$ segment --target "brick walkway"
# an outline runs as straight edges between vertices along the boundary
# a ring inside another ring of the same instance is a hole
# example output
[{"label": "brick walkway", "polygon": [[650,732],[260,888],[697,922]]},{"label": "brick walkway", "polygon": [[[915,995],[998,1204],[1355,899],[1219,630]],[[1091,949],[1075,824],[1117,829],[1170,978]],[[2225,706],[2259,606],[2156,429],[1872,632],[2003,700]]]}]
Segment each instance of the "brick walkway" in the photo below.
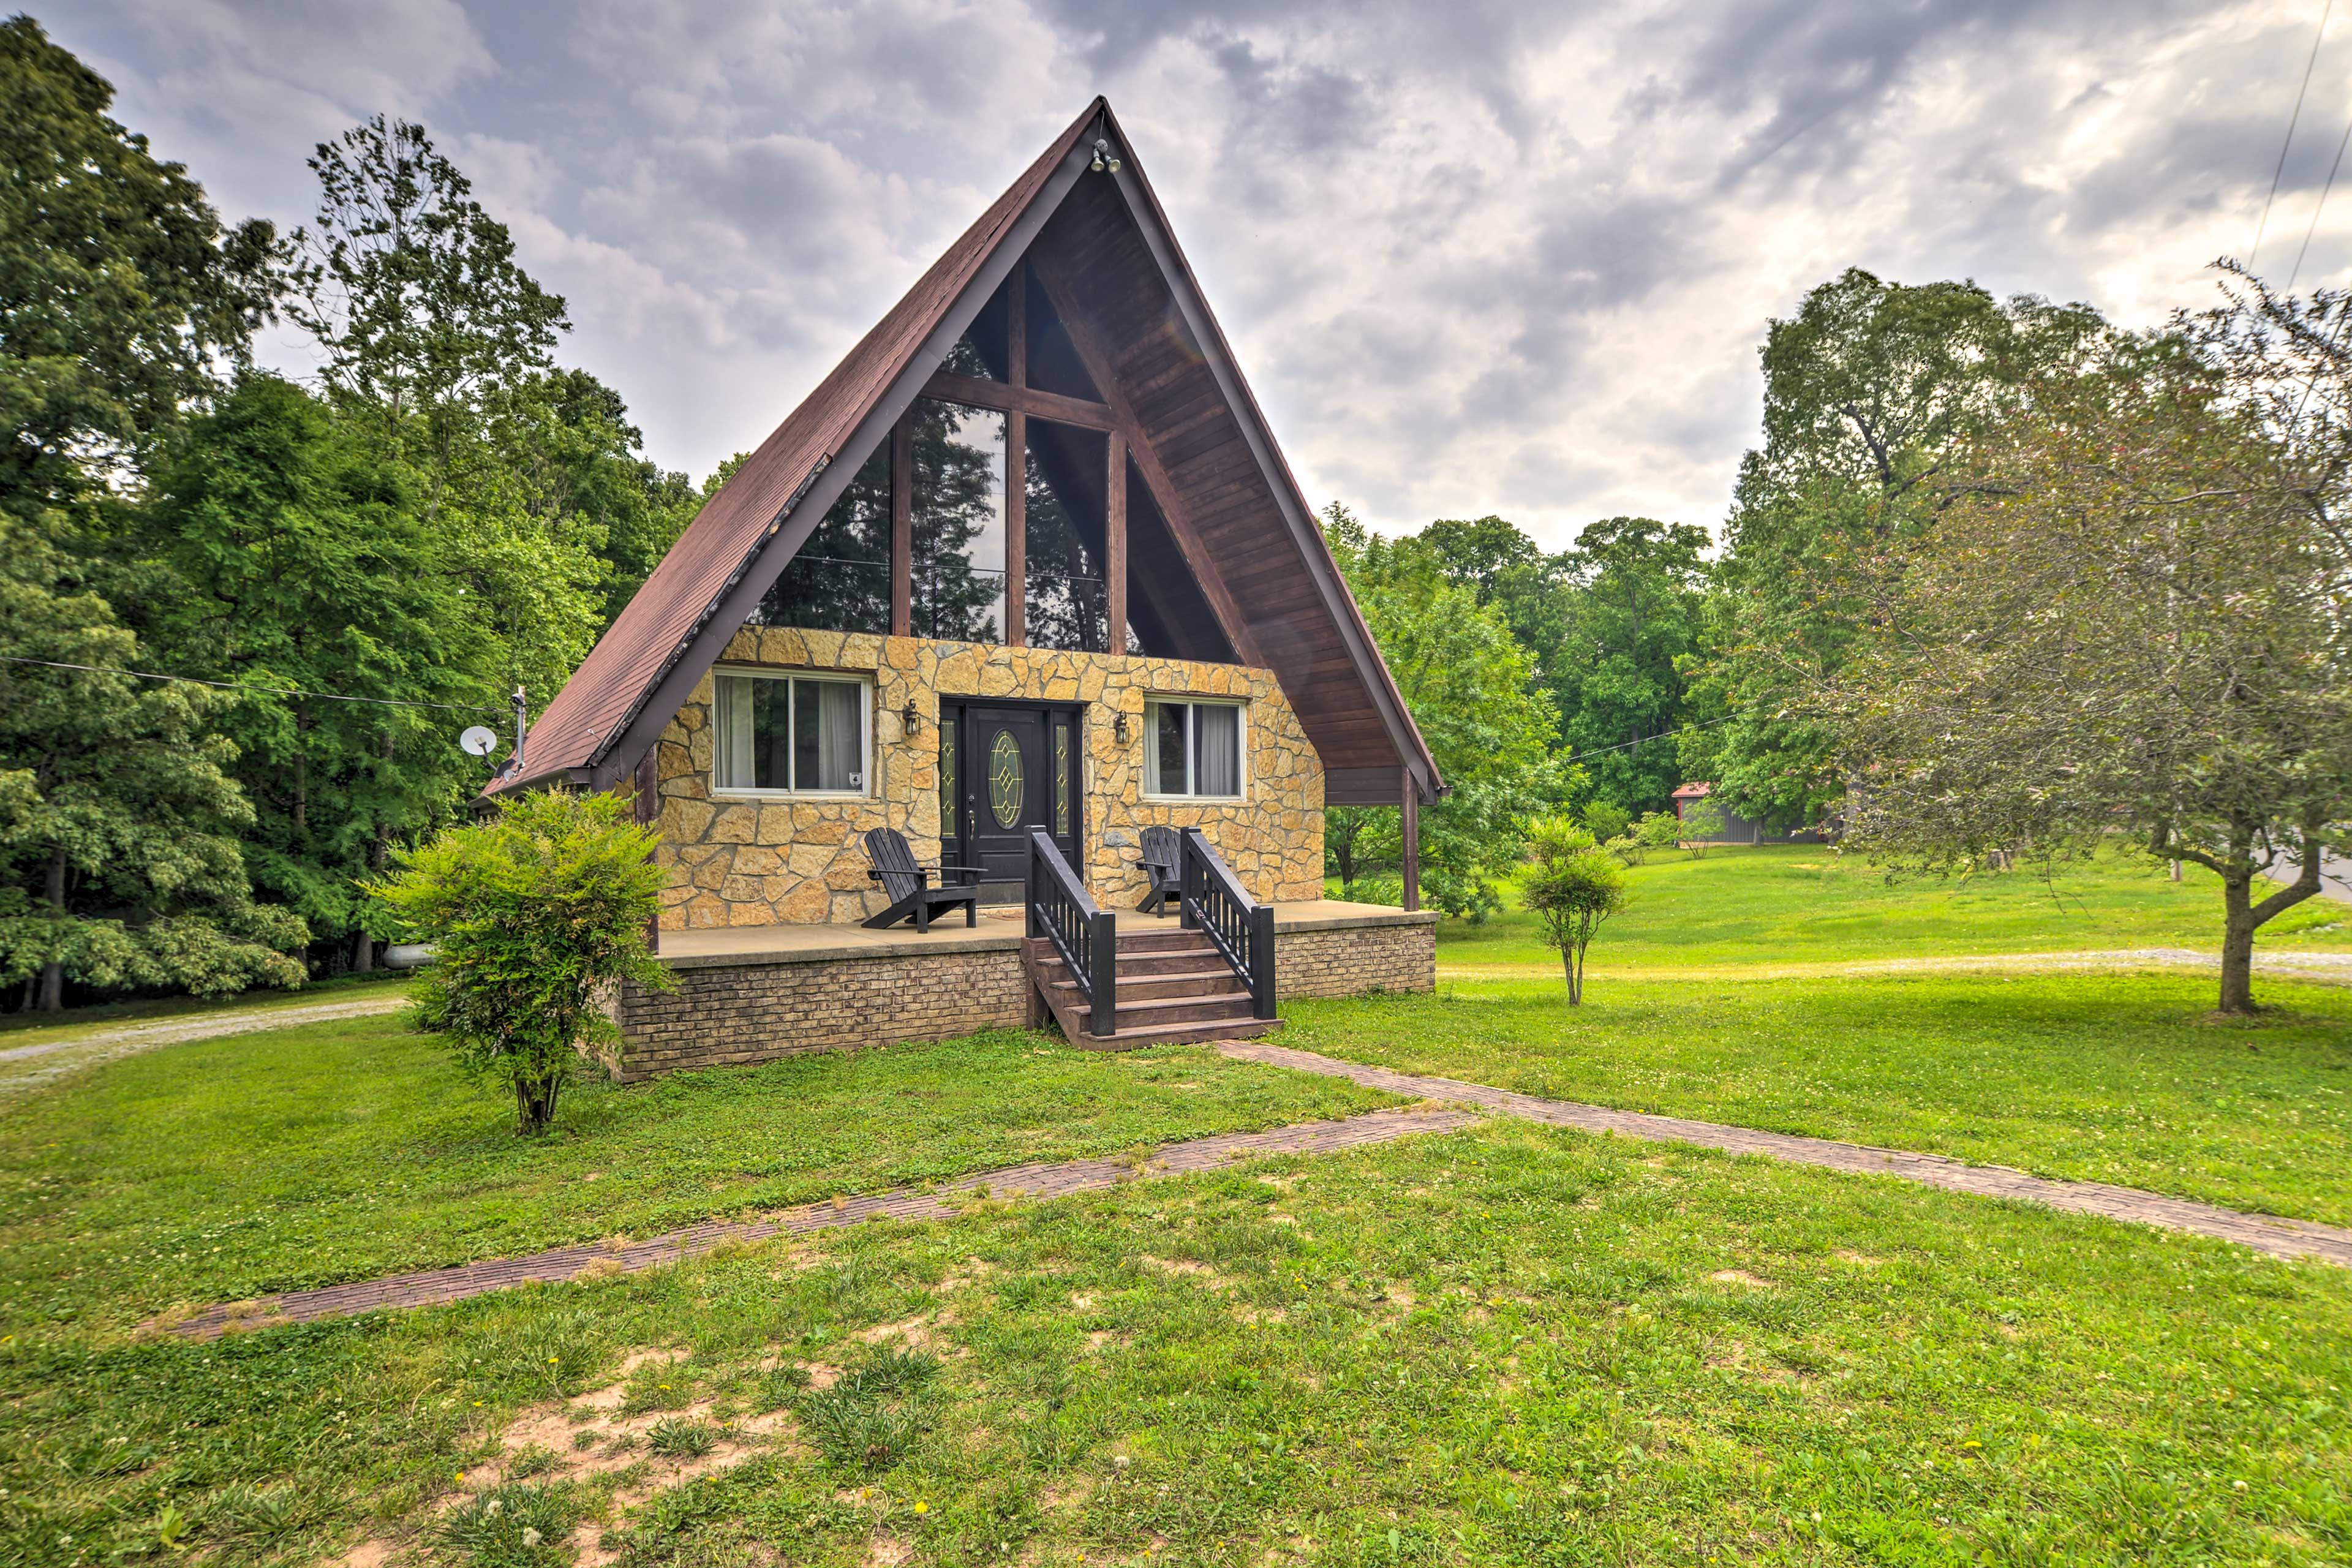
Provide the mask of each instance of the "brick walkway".
[{"label": "brick walkway", "polygon": [[1649,1141],[1680,1142],[1740,1153],[1856,1173],[1896,1176],[1947,1189],[2199,1234],[2241,1244],[2284,1259],[2311,1258],[2352,1268],[2352,1230],[2251,1214],[2104,1184],[2042,1179],[2010,1168],[1966,1163],[1955,1159],[1538,1098],[1458,1080],[1406,1074],[1257,1041],[1234,1041],[1218,1047],[1228,1058],[1353,1080],[1360,1085],[1402,1095],[1476,1105],[1484,1110],[1590,1131],[1607,1131]]},{"label": "brick walkway", "polygon": [[[513,1286],[642,1271],[734,1244],[845,1226],[871,1220],[940,1218],[959,1212],[958,1195],[979,1194],[1047,1198],[1110,1187],[1142,1177],[1209,1171],[1274,1153],[1329,1153],[1420,1133],[1454,1130],[1479,1119],[1470,1110],[1391,1110],[1244,1134],[1220,1135],[1166,1146],[1140,1163],[1104,1159],[1024,1165],[988,1173],[929,1191],[903,1189],[783,1210],[760,1220],[709,1222],[638,1242],[589,1244],[215,1306],[175,1322],[149,1324],[196,1339],[247,1328],[454,1301]],[[2352,1230],[2239,1212],[2103,1184],[2048,1180],[2004,1167],[1969,1164],[1954,1159],[1544,1099],[1459,1080],[1407,1074],[1258,1041],[1221,1042],[1227,1058],[1350,1080],[1366,1087],[1583,1131],[1680,1142],[1859,1173],[1895,1176],[1946,1189],[2209,1236],[2287,1259],[2308,1258],[2352,1268]]]},{"label": "brick walkway", "polygon": [[1468,1110],[1389,1110],[1341,1120],[1307,1122],[1255,1133],[1222,1135],[1165,1146],[1140,1164],[1108,1159],[1032,1164],[993,1171],[930,1191],[906,1189],[782,1210],[757,1221],[711,1222],[628,1244],[594,1243],[259,1299],[253,1302],[215,1305],[175,1323],[153,1322],[187,1337],[209,1338],[233,1327],[248,1328],[453,1301],[514,1286],[640,1271],[735,1244],[845,1226],[870,1220],[945,1218],[960,1210],[950,1195],[979,1194],[1047,1198],[1110,1187],[1142,1177],[1203,1172],[1272,1154],[1337,1152],[1421,1133],[1453,1130],[1479,1120]]}]

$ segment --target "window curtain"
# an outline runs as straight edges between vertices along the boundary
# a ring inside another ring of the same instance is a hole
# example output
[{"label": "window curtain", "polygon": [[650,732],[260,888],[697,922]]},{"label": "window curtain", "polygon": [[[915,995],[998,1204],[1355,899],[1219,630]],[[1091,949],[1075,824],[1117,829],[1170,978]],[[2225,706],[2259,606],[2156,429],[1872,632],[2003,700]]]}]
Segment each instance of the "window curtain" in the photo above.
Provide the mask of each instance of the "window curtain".
[{"label": "window curtain", "polygon": [[1192,710],[1196,750],[1195,769],[1195,794],[1206,796],[1237,796],[1241,794],[1240,710],[1234,707],[1200,705]]},{"label": "window curtain", "polygon": [[718,749],[717,764],[718,784],[723,788],[756,788],[754,771],[753,716],[752,689],[754,682],[745,678],[720,676],[716,681],[714,689]]},{"label": "window curtain", "polygon": [[814,698],[818,707],[818,776],[815,781],[801,780],[799,787],[846,792],[859,787],[865,782],[857,776],[863,763],[860,728],[860,688],[845,681],[803,682],[800,699],[803,703]]}]

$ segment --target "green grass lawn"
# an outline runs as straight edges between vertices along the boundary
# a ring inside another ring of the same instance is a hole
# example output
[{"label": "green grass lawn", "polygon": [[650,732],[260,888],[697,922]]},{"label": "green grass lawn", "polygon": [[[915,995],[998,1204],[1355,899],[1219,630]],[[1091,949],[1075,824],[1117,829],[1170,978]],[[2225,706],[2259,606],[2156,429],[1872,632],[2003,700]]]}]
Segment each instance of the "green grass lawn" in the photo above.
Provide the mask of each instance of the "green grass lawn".
[{"label": "green grass lawn", "polygon": [[[641,1277],[509,1293],[440,1309],[189,1344],[53,1328],[1,1342],[0,1560],[32,1564],[172,1560],[160,1538],[219,1562],[312,1561],[372,1537],[418,1562],[520,1568],[569,1563],[575,1523],[625,1564],[1118,1563],[2335,1563],[2352,1552],[2352,1277],[2206,1242],[1862,1178],[1495,1121],[1463,1133],[930,1222],[760,1245]],[[682,1351],[625,1381],[631,1431],[568,1401],[619,1380],[625,1352]],[[675,1460],[771,1412],[769,1440],[719,1449],[705,1477],[683,1479]],[[500,1436],[527,1421],[533,1443],[498,1464]]]},{"label": "green grass lawn", "polygon": [[[2219,952],[2222,900],[2217,877],[2191,865],[2177,885],[2144,858],[2105,854],[2093,865],[2068,868],[2049,881],[2024,870],[1952,880],[1889,880],[1884,871],[1821,846],[1714,849],[1697,860],[1673,851],[1630,870],[1633,905],[1606,926],[1589,961],[1596,973],[1757,965],[1785,966],[1967,954],[2174,947]],[[1480,925],[1448,920],[1441,929],[1442,962],[1456,974],[1526,965],[1559,973],[1559,959],[1541,944],[1534,920],[1515,907]],[[2315,898],[2273,920],[2257,936],[2261,947],[2352,951],[2352,909]]]},{"label": "green grass lawn", "polygon": [[527,1142],[513,1136],[511,1103],[456,1078],[437,1043],[385,1016],[181,1044],[109,1065],[75,1083],[0,1108],[0,1323],[80,1318],[119,1326],[176,1303],[232,1300],[620,1234],[646,1235],[701,1218],[934,1179],[1037,1159],[1090,1156],[1210,1132],[1267,1127],[1394,1102],[1344,1082],[1234,1064],[1196,1047],[1106,1057],[1013,1030],[940,1045],[801,1057],[759,1068],[688,1073],[627,1089],[585,1083],[570,1091],[554,1136]]},{"label": "green grass lawn", "polygon": [[[1513,1123],[1036,1205],[971,1204],[960,1218],[746,1246],[670,1269],[192,1344],[132,1330],[158,1311],[965,1173],[1369,1109],[1384,1097],[1181,1048],[1104,1058],[1020,1032],[574,1091],[551,1138],[516,1141],[505,1102],[454,1077],[438,1046],[383,1017],[192,1042],[98,1066],[0,1108],[0,1564],[310,1563],[374,1539],[397,1568],[567,1568],[578,1539],[615,1568],[769,1568],[772,1563],[2340,1563],[2352,1553],[2352,1275],[2203,1241],[1910,1185]],[[2188,973],[1802,975],[1794,966],[1926,955],[2212,944],[2212,889],[2097,868],[2062,902],[2024,877],[1894,889],[1816,850],[1671,858],[1635,871],[1637,905],[1596,947],[1592,1002],[1574,1010],[1520,917],[1441,931],[1441,994],[1288,1005],[1287,1044],[1582,1100],[1952,1153],[2346,1223],[2352,990],[2262,979],[2276,1012],[2251,1025],[2210,1022],[2210,979]],[[2328,905],[2273,941],[2344,945]]]},{"label": "green grass lawn", "polygon": [[1584,1005],[1571,1007],[1559,979],[1442,981],[1436,995],[1293,1003],[1282,1043],[1350,1059],[1560,1098],[2018,1166],[2045,1175],[2116,1183],[2238,1207],[2352,1225],[2352,991],[2266,980],[2262,992],[2291,1010],[2249,1024],[2210,1022],[2211,979],[2193,974],[1943,975],[1825,979],[1647,979],[1636,973],[1595,974]]}]

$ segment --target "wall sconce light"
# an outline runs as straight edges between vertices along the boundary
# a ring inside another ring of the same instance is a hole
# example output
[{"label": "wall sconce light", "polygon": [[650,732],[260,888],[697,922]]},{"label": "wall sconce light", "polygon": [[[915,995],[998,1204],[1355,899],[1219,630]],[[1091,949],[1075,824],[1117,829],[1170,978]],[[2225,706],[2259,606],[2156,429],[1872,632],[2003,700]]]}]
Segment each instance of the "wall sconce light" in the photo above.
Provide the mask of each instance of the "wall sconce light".
[{"label": "wall sconce light", "polygon": [[1123,745],[1129,741],[1130,735],[1129,726],[1127,715],[1122,712],[1116,716],[1113,726],[1114,739]]},{"label": "wall sconce light", "polygon": [[911,738],[919,732],[920,714],[910,699],[899,711],[906,737]]},{"label": "wall sconce light", "polygon": [[1095,143],[1094,155],[1090,167],[1095,172],[1100,173],[1106,170],[1113,174],[1120,172],[1120,161],[1106,139],[1098,138]]}]

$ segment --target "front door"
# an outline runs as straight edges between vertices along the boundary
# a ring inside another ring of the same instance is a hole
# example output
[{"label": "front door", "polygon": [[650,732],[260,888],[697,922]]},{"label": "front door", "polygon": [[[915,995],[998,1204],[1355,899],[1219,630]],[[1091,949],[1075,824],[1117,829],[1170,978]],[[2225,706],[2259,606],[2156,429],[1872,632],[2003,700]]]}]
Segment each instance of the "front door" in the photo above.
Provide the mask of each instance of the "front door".
[{"label": "front door", "polygon": [[1079,710],[1066,708],[965,705],[957,726],[959,743],[953,772],[956,823],[950,862],[980,868],[985,902],[1020,902],[1024,896],[1030,830],[1045,826],[1075,868],[1080,867],[1080,813],[1076,789]]}]

